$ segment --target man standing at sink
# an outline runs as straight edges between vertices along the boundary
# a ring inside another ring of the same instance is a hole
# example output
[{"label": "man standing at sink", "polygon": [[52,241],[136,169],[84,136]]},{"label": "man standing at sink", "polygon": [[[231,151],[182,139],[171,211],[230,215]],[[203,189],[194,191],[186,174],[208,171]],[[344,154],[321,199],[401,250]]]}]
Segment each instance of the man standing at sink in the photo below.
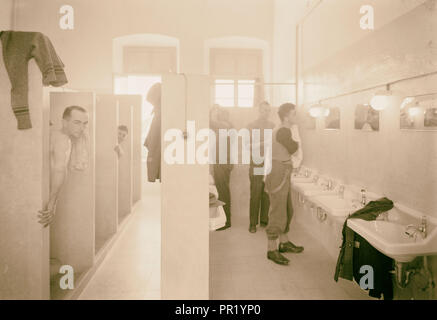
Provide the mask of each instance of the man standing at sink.
[{"label": "man standing at sink", "polygon": [[[259,221],[261,227],[266,227],[268,223],[269,198],[264,189],[264,175],[257,175],[254,169],[263,167],[265,163],[256,164],[251,157],[250,169],[249,167],[250,189],[250,219],[249,232],[254,233],[256,232],[256,227]],[[263,153],[264,149],[263,143],[264,139],[264,130],[269,129],[273,130],[275,124],[269,120],[270,110],[271,109],[270,104],[266,101],[262,101],[258,106],[258,112],[259,114],[258,119],[250,123],[248,127],[251,132],[256,129],[260,130],[260,142],[258,143],[251,142],[251,150],[258,149],[258,153],[261,157],[265,157]],[[251,133],[251,139],[253,139],[253,135]]]},{"label": "man standing at sink", "polygon": [[[303,247],[294,245],[288,238],[288,234],[293,211],[291,200],[291,192],[290,177],[294,166],[298,163],[292,156],[298,152],[300,145],[296,140],[292,133],[292,128],[295,123],[296,116],[295,105],[290,103],[280,105],[278,114],[282,124],[273,131],[272,138],[272,148],[271,171],[266,177],[265,182],[265,188],[270,197],[269,220],[266,230],[268,241],[268,247],[267,258],[280,265],[287,265],[290,261],[281,253],[299,253],[303,251]],[[266,159],[267,165],[270,159]],[[279,248],[277,243],[279,238]]]}]

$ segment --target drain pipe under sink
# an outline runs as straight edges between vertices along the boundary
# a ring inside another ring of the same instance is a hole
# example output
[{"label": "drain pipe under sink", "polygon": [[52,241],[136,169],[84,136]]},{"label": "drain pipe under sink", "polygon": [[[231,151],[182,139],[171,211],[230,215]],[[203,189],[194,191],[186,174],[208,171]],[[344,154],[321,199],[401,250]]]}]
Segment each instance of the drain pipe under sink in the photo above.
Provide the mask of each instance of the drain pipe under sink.
[{"label": "drain pipe under sink", "polygon": [[[404,289],[408,286],[411,276],[415,274],[420,272],[420,269],[412,268],[408,269],[409,262],[403,262],[395,261],[395,270],[391,273],[394,273],[396,278],[396,284],[399,288]],[[423,255],[423,267],[424,275],[427,280],[427,285],[420,290],[424,291],[429,290],[429,299],[432,299],[433,290],[432,290],[435,286],[432,273],[430,272],[428,264],[428,257]]]}]

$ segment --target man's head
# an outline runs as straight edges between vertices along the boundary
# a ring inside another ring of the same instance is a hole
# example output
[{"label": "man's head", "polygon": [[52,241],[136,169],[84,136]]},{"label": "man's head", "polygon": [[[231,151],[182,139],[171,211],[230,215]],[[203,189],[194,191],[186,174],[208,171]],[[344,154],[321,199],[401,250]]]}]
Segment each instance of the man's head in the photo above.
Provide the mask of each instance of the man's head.
[{"label": "man's head", "polygon": [[271,109],[270,104],[266,101],[262,101],[262,102],[258,104],[258,111],[259,119],[266,120],[269,118],[270,111]]},{"label": "man's head", "polygon": [[230,117],[229,111],[225,109],[221,108],[220,110],[219,108],[218,116],[218,120],[221,121],[228,122]]},{"label": "man's head", "polygon": [[79,138],[83,133],[88,123],[88,114],[86,109],[82,107],[78,106],[69,106],[64,110],[63,117],[63,129],[66,134],[72,137]]},{"label": "man's head", "polygon": [[123,142],[127,136],[128,134],[128,130],[127,126],[123,125],[119,125],[121,126],[118,126],[118,142],[119,144]]},{"label": "man's head", "polygon": [[279,107],[278,114],[282,124],[287,125],[291,125],[295,124],[296,120],[296,109],[294,104],[290,103],[284,103]]}]

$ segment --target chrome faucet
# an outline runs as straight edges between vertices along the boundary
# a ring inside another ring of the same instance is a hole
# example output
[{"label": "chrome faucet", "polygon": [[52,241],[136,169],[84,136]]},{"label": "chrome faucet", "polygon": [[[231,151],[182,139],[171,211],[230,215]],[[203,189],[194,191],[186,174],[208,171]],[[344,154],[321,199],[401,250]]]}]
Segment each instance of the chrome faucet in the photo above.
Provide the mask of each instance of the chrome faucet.
[{"label": "chrome faucet", "polygon": [[366,195],[366,191],[365,189],[361,189],[361,205],[365,206],[367,202]]},{"label": "chrome faucet", "polygon": [[413,238],[413,236],[416,240],[417,233],[421,233],[420,234],[423,240],[424,239],[427,237],[427,223],[426,216],[422,216],[421,224],[420,226],[412,225],[414,224],[407,225],[405,229],[405,233],[411,238]]},{"label": "chrome faucet", "polygon": [[326,182],[321,185],[325,187],[325,190],[332,190],[332,181],[330,179],[326,179],[325,181]]},{"label": "chrome faucet", "polygon": [[345,186],[344,185],[340,185],[338,189],[338,192],[340,199],[344,199]]},{"label": "chrome faucet", "polygon": [[385,211],[385,212],[380,213],[376,219],[376,220],[389,221],[388,214],[389,216],[389,211]]},{"label": "chrome faucet", "polygon": [[388,211],[386,211],[384,212],[379,214],[379,215],[383,221],[388,221]]}]

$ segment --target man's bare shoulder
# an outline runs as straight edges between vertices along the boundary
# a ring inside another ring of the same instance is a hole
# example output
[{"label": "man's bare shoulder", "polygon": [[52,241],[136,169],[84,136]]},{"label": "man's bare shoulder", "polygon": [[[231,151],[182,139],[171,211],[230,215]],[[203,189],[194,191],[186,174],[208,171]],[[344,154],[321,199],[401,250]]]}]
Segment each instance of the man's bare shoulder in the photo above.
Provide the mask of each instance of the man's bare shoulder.
[{"label": "man's bare shoulder", "polygon": [[66,150],[70,148],[71,144],[70,138],[60,130],[53,130],[52,132],[51,130],[50,140],[51,138],[50,143],[53,147],[60,148]]}]

